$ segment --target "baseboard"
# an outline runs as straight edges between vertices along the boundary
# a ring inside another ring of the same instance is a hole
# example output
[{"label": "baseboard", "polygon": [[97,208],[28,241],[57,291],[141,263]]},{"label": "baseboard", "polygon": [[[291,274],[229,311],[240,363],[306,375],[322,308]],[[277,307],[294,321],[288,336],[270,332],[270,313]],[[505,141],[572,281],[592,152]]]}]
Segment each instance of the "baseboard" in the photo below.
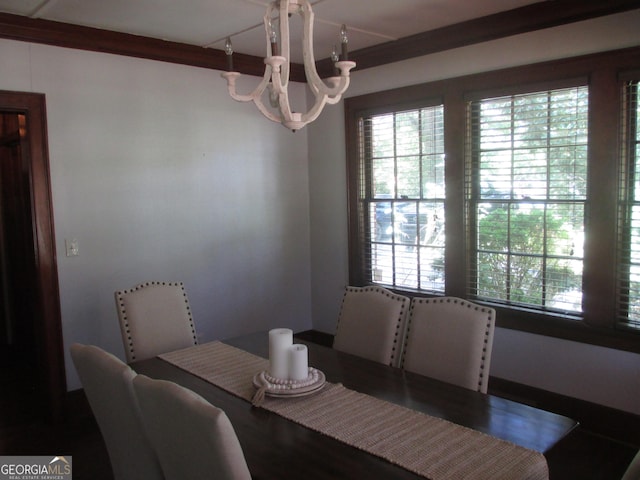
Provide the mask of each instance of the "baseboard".
[{"label": "baseboard", "polygon": [[[575,419],[580,423],[581,428],[595,434],[610,438],[640,448],[640,416],[627,412],[529,386],[495,377],[490,377],[488,393],[513,400]],[[333,343],[333,335],[314,330],[309,330],[295,334],[298,338],[331,347]]]}]

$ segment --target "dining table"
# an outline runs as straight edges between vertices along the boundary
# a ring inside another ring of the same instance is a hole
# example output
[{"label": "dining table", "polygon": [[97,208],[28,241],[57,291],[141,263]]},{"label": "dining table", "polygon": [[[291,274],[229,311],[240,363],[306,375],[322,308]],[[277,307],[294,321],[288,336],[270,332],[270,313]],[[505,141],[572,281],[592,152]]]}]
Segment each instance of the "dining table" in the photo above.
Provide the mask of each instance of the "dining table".
[{"label": "dining table", "polygon": [[[250,396],[258,389],[253,374],[269,365],[269,336],[264,331],[198,345],[129,364],[136,372],[152,378],[172,381],[194,391],[227,414],[236,432],[252,476],[255,480],[320,479],[407,479],[502,478],[513,480],[520,478],[547,478],[545,454],[579,424],[573,419],[508,399],[471,390],[369,360],[297,337],[294,342],[307,345],[309,366],[321,373],[326,384],[308,394],[291,398],[276,395],[268,396],[263,404]],[[500,474],[489,474],[492,468]]]}]

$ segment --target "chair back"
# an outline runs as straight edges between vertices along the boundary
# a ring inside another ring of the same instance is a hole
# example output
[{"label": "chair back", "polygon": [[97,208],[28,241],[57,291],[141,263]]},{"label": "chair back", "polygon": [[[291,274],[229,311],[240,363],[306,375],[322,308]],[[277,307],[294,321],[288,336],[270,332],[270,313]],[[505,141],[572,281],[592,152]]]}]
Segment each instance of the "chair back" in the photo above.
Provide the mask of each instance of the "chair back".
[{"label": "chair back", "polygon": [[399,366],[405,326],[406,316],[410,302],[409,298],[394,293],[384,288],[376,286],[359,287],[347,286],[345,291],[339,316],[333,345],[334,349],[349,353],[392,366]]},{"label": "chair back", "polygon": [[232,425],[224,411],[212,405],[196,393],[169,381],[151,379],[143,375],[138,375],[134,381],[134,388],[140,403],[143,421],[148,435],[157,452],[166,480],[202,479],[213,478],[224,480],[238,480],[251,478],[242,449]]},{"label": "chair back", "polygon": [[115,297],[117,309],[126,356],[128,363],[153,357],[159,354],[197,344],[197,338],[190,307],[183,282],[147,282],[128,289],[115,292]]},{"label": "chair back", "polygon": [[621,480],[640,480],[640,450],[638,452],[630,463]]},{"label": "chair back", "polygon": [[495,324],[495,310],[455,297],[441,297],[437,298],[413,298],[410,310],[402,364],[406,370],[485,393],[487,391]]},{"label": "chair back", "polygon": [[95,346],[75,343],[70,348],[71,356],[83,386],[84,390],[101,432],[108,452],[115,480],[141,479],[150,480],[160,480],[164,478],[156,455],[147,437],[143,427],[136,398],[133,389],[132,380],[137,374],[120,360],[111,354]]}]

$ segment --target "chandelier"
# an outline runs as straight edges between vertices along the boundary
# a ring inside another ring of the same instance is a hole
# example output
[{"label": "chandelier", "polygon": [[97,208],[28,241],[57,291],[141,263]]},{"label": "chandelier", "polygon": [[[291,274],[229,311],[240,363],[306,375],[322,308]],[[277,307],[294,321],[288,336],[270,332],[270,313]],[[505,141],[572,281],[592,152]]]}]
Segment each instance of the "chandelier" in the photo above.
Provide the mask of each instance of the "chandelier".
[{"label": "chandelier", "polygon": [[[253,101],[261,113],[270,120],[280,123],[294,132],[300,129],[317,118],[326,104],[334,104],[340,101],[342,95],[350,84],[350,71],[356,64],[348,59],[346,27],[342,26],[340,35],[341,47],[341,56],[334,47],[331,57],[334,64],[335,75],[324,80],[320,78],[316,70],[313,49],[313,25],[314,15],[309,0],[275,0],[268,6],[264,18],[267,48],[267,55],[264,61],[266,66],[262,81],[251,93],[244,95],[236,93],[236,81],[242,74],[233,70],[233,50],[230,38],[226,38],[225,51],[227,57],[228,71],[220,75],[226,79],[229,93],[234,100],[242,102]],[[288,90],[290,67],[290,52],[289,19],[294,13],[300,15],[303,20],[303,31],[302,48],[305,74],[309,87],[315,98],[313,106],[305,113],[293,112],[289,100]],[[271,108],[266,106],[262,96],[267,91],[268,102]],[[279,24],[279,37],[275,25],[277,19]]]}]

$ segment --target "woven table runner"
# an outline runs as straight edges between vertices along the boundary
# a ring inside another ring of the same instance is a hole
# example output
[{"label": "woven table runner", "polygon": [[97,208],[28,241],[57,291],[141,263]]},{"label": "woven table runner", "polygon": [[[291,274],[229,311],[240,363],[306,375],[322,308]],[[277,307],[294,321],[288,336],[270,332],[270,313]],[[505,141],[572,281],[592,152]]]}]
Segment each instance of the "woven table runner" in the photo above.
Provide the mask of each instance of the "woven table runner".
[{"label": "woven table runner", "polygon": [[[283,399],[267,397],[260,407],[273,412],[313,430],[377,456],[431,480],[489,480],[548,479],[547,461],[542,454],[468,428],[345,388],[340,384],[327,383],[320,391],[309,396]],[[252,382],[254,375],[268,368],[268,360],[232,346],[216,341],[160,355],[160,358],[233,394],[250,402],[256,390]]]}]

